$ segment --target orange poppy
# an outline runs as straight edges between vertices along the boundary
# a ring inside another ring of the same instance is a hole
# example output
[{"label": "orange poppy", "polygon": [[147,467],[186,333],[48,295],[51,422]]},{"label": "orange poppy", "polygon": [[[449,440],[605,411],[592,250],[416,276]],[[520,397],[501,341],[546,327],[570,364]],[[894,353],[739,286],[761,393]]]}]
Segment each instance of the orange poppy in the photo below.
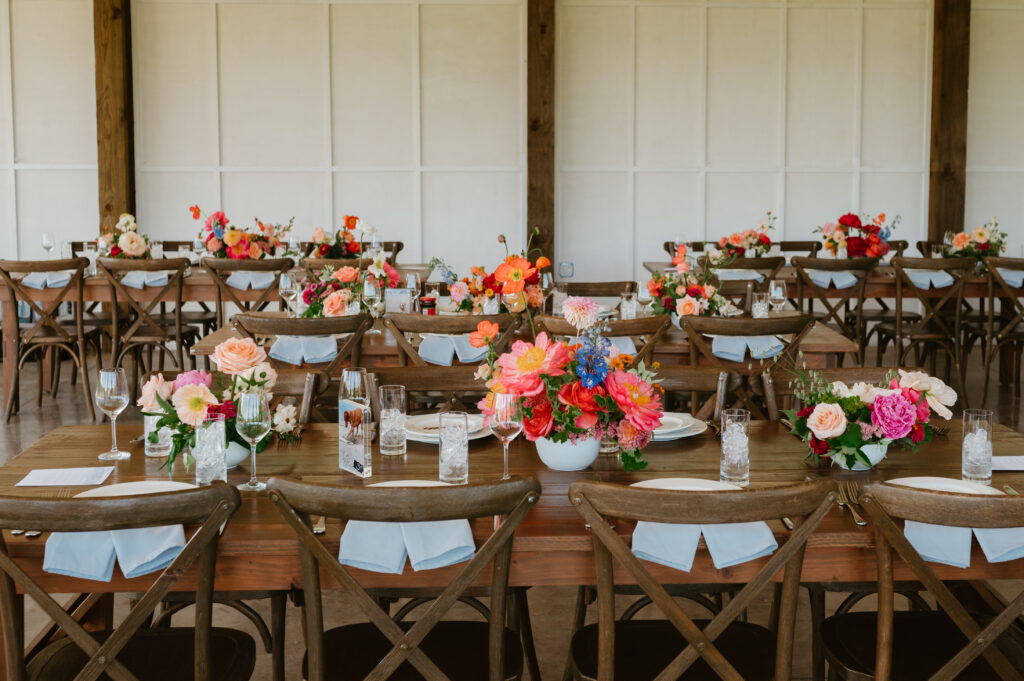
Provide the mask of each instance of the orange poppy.
[{"label": "orange poppy", "polygon": [[524,289],[526,279],[536,273],[536,269],[523,257],[512,258],[501,264],[495,271],[494,275],[497,281],[503,283],[502,290],[503,293],[517,293]]},{"label": "orange poppy", "polygon": [[536,269],[540,270],[550,266],[551,262],[546,256],[542,256],[537,259],[536,264]]},{"label": "orange poppy", "polygon": [[193,218],[197,220],[200,218],[201,212],[199,205],[192,205],[189,210],[191,211]]},{"label": "orange poppy", "polygon": [[470,345],[480,348],[485,346],[495,338],[499,333],[499,327],[497,323],[484,320],[477,325],[477,330],[471,333],[469,339]]}]

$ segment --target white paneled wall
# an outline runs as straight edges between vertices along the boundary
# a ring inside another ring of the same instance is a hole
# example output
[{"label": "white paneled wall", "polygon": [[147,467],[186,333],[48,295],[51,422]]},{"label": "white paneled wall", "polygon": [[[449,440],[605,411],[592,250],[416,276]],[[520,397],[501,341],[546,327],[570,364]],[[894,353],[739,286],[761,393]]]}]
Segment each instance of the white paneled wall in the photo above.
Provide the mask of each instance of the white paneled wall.
[{"label": "white paneled wall", "polygon": [[249,223],[254,216],[280,223],[295,215],[298,235],[307,239],[315,226],[339,225],[344,214],[357,214],[378,227],[382,238],[405,241],[404,262],[421,261],[443,254],[461,272],[473,264],[493,265],[504,252],[495,239],[502,231],[517,249],[525,232],[525,3],[521,0],[398,0],[393,2],[222,0],[134,0],[132,7],[139,220],[146,233],[166,238],[189,238],[195,226],[186,208],[196,202],[211,211],[221,206],[235,223]]},{"label": "white paneled wall", "polygon": [[0,257],[44,258],[40,234],[52,231],[57,243],[97,232],[98,213],[94,51],[91,0],[3,0],[0,4],[0,218],[5,226],[0,231]]},{"label": "white paneled wall", "polygon": [[[574,260],[577,279],[646,277],[641,261],[664,259],[664,240],[703,240],[753,226],[769,209],[781,218],[776,238],[808,239],[813,228],[850,210],[903,215],[898,237],[916,240],[926,231],[932,3],[924,0],[558,0],[556,24],[556,200],[558,260]],[[1004,49],[1020,49],[1018,40]]]},{"label": "white paneled wall", "polygon": [[1024,4],[1015,0],[974,0],[972,5],[968,121],[967,185],[966,224],[974,227],[998,216],[1001,228],[1010,234],[1010,256],[1023,256],[1024,228],[1021,218],[1024,213],[1024,77]]}]

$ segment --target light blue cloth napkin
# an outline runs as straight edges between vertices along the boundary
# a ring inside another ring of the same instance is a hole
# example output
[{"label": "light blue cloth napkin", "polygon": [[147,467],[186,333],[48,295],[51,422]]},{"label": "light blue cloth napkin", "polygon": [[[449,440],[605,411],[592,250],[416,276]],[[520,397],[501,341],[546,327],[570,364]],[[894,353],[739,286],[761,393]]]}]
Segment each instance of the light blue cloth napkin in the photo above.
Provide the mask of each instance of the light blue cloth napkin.
[{"label": "light blue cloth napkin", "polygon": [[461,363],[474,363],[482,361],[487,356],[487,346],[478,348],[471,345],[469,341],[469,334],[465,335],[452,335],[451,339],[454,345],[456,355]]},{"label": "light blue cloth napkin", "polygon": [[785,344],[773,335],[768,335],[764,336],[751,336],[745,338],[746,344],[753,359],[765,359],[777,356],[784,350]]},{"label": "light blue cloth napkin", "polygon": [[951,286],[954,282],[954,277],[947,272],[927,270],[907,269],[906,272],[908,277],[915,287],[925,289],[932,287],[937,289]]},{"label": "light blue cloth napkin", "polygon": [[238,271],[229,275],[225,282],[229,286],[235,288],[244,290],[249,288],[256,289],[266,289],[272,284],[275,278],[275,273],[269,272]]},{"label": "light blue cloth napkin", "polygon": [[315,364],[330,362],[338,355],[337,342],[333,336],[279,336],[269,350],[268,356],[282,362],[298,366],[304,363]]},{"label": "light blue cloth napkin", "polygon": [[304,354],[301,337],[289,336],[278,336],[268,352],[269,357],[278,361],[298,366],[303,363]]},{"label": "light blue cloth napkin", "polygon": [[925,560],[965,569],[970,567],[972,531],[976,537],[989,563],[1009,561],[1024,557],[1024,528],[974,528],[945,526],[911,521],[905,521],[904,536]]},{"label": "light blue cloth napkin", "polygon": [[767,523],[759,522],[696,525],[638,522],[632,537],[632,551],[637,557],[687,572],[691,570],[700,535],[703,533],[710,555],[716,568],[721,569],[753,560],[773,553],[779,547]]},{"label": "light blue cloth napkin", "polygon": [[999,273],[1008,285],[1014,288],[1019,288],[1024,287],[1024,270],[1013,270],[1005,268],[997,268]]},{"label": "light blue cloth napkin", "polygon": [[21,285],[38,290],[46,288],[60,288],[64,286],[69,282],[72,275],[71,271],[57,271],[53,272],[33,272],[21,279]]},{"label": "light blue cloth napkin", "polygon": [[168,280],[168,273],[165,271],[155,271],[151,272],[141,271],[132,271],[125,274],[125,276],[121,279],[121,283],[125,286],[141,290],[147,286],[163,286],[167,284]]},{"label": "light blue cloth napkin", "polygon": [[815,270],[811,269],[806,271],[809,277],[814,284],[822,288],[828,288],[830,284],[837,289],[843,289],[853,287],[857,282],[857,277],[851,273],[846,271],[837,271]]},{"label": "light blue cloth napkin", "polygon": [[745,356],[747,349],[747,341],[744,337],[738,336],[716,336],[712,341],[712,354],[719,358],[737,362],[742,362]]},{"label": "light blue cloth napkin", "polygon": [[468,560],[475,554],[475,545],[468,520],[445,521],[410,523],[385,523],[365,521],[349,521],[342,535],[339,550],[339,563],[379,573],[402,574],[407,555],[414,570],[436,569]]},{"label": "light blue cloth napkin", "polygon": [[987,559],[991,563],[1009,561],[1024,557],[1024,528],[975,528],[974,533]]},{"label": "light blue cloth napkin", "polygon": [[119,530],[111,532],[113,543],[122,572],[128,579],[165,569],[177,556],[186,544],[182,525],[173,526]]},{"label": "light blue cloth napkin", "polygon": [[52,533],[46,542],[43,571],[64,575],[107,582],[111,580],[115,558],[120,564],[122,572],[129,579],[166,568],[180,552],[185,544],[184,530],[181,525],[163,527],[93,532],[65,533]]},{"label": "light blue cloth napkin", "polygon": [[747,281],[751,280],[759,282],[764,280],[764,276],[755,270],[745,269],[721,269],[715,273],[720,281]]},{"label": "light blue cloth napkin", "polygon": [[450,337],[442,336],[426,336],[422,340],[418,350],[420,357],[425,361],[431,364],[443,366],[451,366],[455,353],[456,348],[454,343]]}]

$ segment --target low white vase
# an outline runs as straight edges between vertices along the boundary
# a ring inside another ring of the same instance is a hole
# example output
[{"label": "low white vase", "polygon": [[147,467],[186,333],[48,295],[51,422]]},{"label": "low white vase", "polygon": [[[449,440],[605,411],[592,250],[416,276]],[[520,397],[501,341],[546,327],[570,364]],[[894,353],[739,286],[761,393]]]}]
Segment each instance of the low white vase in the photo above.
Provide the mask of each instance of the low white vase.
[{"label": "low white vase", "polygon": [[579,439],[575,442],[567,441],[563,443],[557,443],[547,438],[542,438],[535,441],[539,457],[545,465],[554,470],[561,471],[578,471],[586,469],[597,459],[600,447],[600,440],[596,438]]},{"label": "low white vase", "polygon": [[228,470],[235,468],[250,455],[250,450],[241,444],[232,441],[228,443],[226,455],[226,466]]},{"label": "low white vase", "polygon": [[845,457],[837,457],[832,460],[835,464],[844,469],[858,471],[863,471],[870,470],[884,459],[889,445],[887,444],[873,444],[863,445],[861,449],[871,463],[870,467],[865,465],[859,461],[855,462],[852,468],[846,465]]}]

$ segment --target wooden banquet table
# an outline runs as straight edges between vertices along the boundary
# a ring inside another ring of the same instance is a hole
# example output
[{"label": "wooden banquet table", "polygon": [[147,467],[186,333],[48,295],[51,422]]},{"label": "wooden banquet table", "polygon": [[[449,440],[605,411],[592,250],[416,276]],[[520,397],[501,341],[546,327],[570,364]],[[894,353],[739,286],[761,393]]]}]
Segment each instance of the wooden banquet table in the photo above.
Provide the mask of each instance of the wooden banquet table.
[{"label": "wooden banquet table", "polygon": [[[521,524],[514,542],[510,580],[516,586],[594,584],[595,578],[590,534],[566,495],[570,483],[581,478],[628,483],[650,478],[683,476],[718,479],[719,445],[711,429],[703,434],[674,442],[653,443],[644,451],[650,467],[641,472],[622,472],[614,456],[601,456],[589,471],[557,473],[541,464],[532,444],[517,438],[510,451],[511,474],[535,476],[543,486],[542,497]],[[242,504],[219,542],[216,589],[225,591],[276,590],[301,586],[297,541],[265,493],[242,493]],[[811,470],[804,462],[805,446],[776,422],[756,421],[751,424],[751,483],[752,487],[801,482],[810,472],[858,482],[912,475],[932,475],[959,478],[961,465],[959,427],[954,423],[951,437],[938,437],[915,452],[894,449],[875,471],[854,473],[835,469]],[[437,479],[437,447],[410,442],[407,456],[373,458],[373,477],[365,481],[337,470],[337,424],[312,425],[299,445],[274,445],[256,458],[260,478],[298,474],[307,480],[357,486],[389,480]],[[32,469],[102,465],[96,455],[108,447],[110,432],[106,425],[61,426],[0,468],[0,494],[24,497],[69,497],[86,488],[14,487]],[[803,582],[871,582],[877,577],[872,529],[857,527],[848,513],[836,507],[810,538],[803,568]],[[143,591],[155,575],[128,580],[117,569],[110,583],[81,580],[41,572],[46,537],[31,539],[3,533],[12,556],[51,593]],[[651,564],[652,573],[665,583],[743,583],[752,577],[767,558],[717,571],[702,544],[690,574]],[[408,566],[402,576],[353,570],[355,577],[367,587],[434,587],[446,585],[460,567],[414,572]],[[1020,562],[989,564],[976,545],[969,570],[934,565],[942,579],[1020,578]],[[491,437],[470,443],[469,482],[499,479],[502,467],[501,446]],[[141,443],[135,443],[130,461],[118,462],[105,484],[166,477],[159,459],[145,459]],[[1019,454],[1024,447],[1024,436],[998,424],[993,438],[996,455]],[[995,472],[993,485],[998,489],[1008,483],[1024,491],[1024,472]],[[339,520],[329,520],[323,542],[336,555],[342,526]],[[478,543],[492,531],[492,521],[482,518],[473,524]],[[193,475],[177,462],[171,478],[192,482]],[[249,479],[245,465],[228,473],[231,484]],[[124,425],[120,433],[123,439],[139,435],[141,427]],[[911,572],[897,560],[896,579],[911,579]],[[195,588],[194,569],[180,583],[182,589]],[[781,545],[789,531],[779,522],[773,526]],[[628,536],[632,528],[628,523],[617,522],[617,531]],[[627,572],[617,572],[616,579],[628,583]],[[325,571],[325,584],[334,584]],[[490,579],[485,570],[480,584]]]}]

